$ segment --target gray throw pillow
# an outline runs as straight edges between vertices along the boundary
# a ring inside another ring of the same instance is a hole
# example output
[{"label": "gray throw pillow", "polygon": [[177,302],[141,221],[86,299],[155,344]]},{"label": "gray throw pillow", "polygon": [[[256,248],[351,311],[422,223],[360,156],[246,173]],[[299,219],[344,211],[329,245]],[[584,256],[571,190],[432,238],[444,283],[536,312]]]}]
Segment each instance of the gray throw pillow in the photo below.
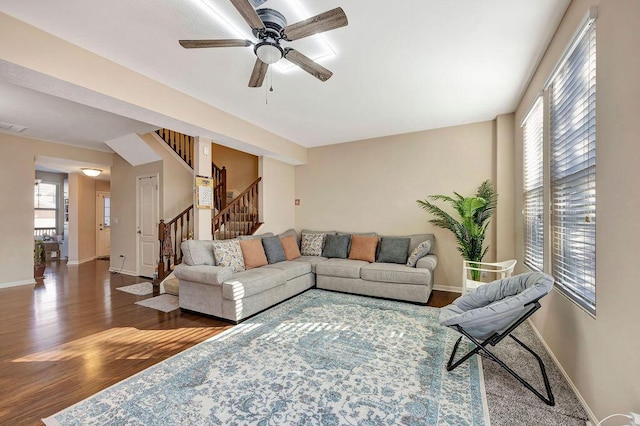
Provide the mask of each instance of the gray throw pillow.
[{"label": "gray throw pillow", "polygon": [[282,244],[279,236],[263,237],[262,242],[264,248],[268,263],[271,264],[281,262],[286,260],[286,258]]},{"label": "gray throw pillow", "polygon": [[377,262],[404,264],[407,262],[409,243],[410,245],[410,238],[386,237],[382,237],[380,241]]},{"label": "gray throw pillow", "polygon": [[332,258],[341,258],[346,259],[349,253],[350,235],[335,235],[329,234],[325,236],[325,245],[322,254],[323,257]]}]

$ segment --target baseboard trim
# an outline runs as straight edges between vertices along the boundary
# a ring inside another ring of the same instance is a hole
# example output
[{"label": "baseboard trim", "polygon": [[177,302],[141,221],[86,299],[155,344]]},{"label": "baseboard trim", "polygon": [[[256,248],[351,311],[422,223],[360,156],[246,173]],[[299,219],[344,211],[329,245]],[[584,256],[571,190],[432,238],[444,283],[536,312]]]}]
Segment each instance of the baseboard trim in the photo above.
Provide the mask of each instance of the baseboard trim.
[{"label": "baseboard trim", "polygon": [[94,257],[87,258],[77,261],[67,261],[67,266],[78,266],[78,265],[92,261],[96,259],[95,255]]},{"label": "baseboard trim", "polygon": [[121,268],[111,267],[110,266],[109,271],[112,273],[127,275],[132,276],[138,276],[138,272],[137,271],[123,270],[119,269]]},{"label": "baseboard trim", "polygon": [[438,285],[434,285],[433,288],[434,290],[450,292],[457,293],[462,293],[462,289],[460,287],[444,286]]},{"label": "baseboard trim", "polygon": [[28,279],[26,280],[20,280],[11,282],[1,283],[0,284],[0,288],[7,288],[20,286],[27,285],[32,285],[36,284],[36,283],[35,279]]},{"label": "baseboard trim", "polygon": [[571,379],[562,366],[542,336],[539,332],[530,318],[526,320],[530,325],[536,336],[542,344],[545,349],[553,361],[560,371],[563,376],[569,384],[572,389],[577,396],[579,401],[585,410],[589,418],[589,420],[593,425],[598,424],[598,421],[595,415],[586,402]]}]

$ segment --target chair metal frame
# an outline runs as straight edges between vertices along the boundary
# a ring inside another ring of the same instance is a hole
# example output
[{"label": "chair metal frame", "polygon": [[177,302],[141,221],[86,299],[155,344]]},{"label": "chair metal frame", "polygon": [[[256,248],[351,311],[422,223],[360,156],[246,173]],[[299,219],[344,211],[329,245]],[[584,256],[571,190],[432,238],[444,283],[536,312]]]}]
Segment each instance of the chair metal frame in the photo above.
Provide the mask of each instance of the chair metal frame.
[{"label": "chair metal frame", "polygon": [[500,262],[479,262],[463,260],[462,281],[463,289],[462,294],[466,294],[467,292],[487,283],[478,281],[475,281],[468,278],[468,271],[476,271],[496,274],[496,279],[503,279],[511,276],[518,260],[512,259]]},{"label": "chair metal frame", "polygon": [[[470,335],[464,328],[459,325],[453,325],[463,336],[459,337],[454,346],[449,360],[447,364],[447,371],[452,371],[472,356],[476,354],[490,358],[503,368],[511,375],[544,402],[548,405],[555,406],[555,401],[545,367],[543,362],[539,355],[521,341],[511,334],[512,332],[536,311],[541,307],[539,298],[524,305],[532,307],[520,318],[502,333],[494,333],[482,342]],[[508,336],[535,357],[539,365],[544,382],[546,392],[546,396],[537,390],[529,383],[508,366],[486,347],[489,345],[494,346]],[[454,363],[455,356],[461,341],[463,337],[467,337],[476,347]]]}]

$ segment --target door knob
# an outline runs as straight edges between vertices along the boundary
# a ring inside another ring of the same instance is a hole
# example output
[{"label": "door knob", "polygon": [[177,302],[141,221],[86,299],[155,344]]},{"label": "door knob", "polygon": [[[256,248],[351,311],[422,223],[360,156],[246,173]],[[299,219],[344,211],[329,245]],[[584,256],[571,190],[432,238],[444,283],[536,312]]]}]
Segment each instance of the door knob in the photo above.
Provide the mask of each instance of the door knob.
[{"label": "door knob", "polygon": [[141,234],[141,231],[139,230],[138,229],[137,234]]}]

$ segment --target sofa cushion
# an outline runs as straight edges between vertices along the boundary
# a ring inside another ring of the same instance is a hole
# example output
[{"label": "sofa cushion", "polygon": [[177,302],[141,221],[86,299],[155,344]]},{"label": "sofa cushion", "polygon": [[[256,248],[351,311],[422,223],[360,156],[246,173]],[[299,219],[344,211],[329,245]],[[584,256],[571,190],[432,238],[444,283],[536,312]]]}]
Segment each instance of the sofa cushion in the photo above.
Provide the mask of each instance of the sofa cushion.
[{"label": "sofa cushion", "polygon": [[410,242],[410,238],[394,237],[382,237],[379,246],[379,252],[377,258],[377,262],[390,263],[404,264],[407,262],[408,250]]},{"label": "sofa cushion", "polygon": [[332,258],[338,258],[347,259],[349,247],[351,235],[346,234],[336,235],[330,234],[325,236],[325,242],[322,254],[323,257]]},{"label": "sofa cushion", "polygon": [[298,246],[297,240],[295,236],[291,234],[280,238],[286,259],[287,260],[293,260],[301,256],[300,250]]},{"label": "sofa cushion", "polygon": [[186,240],[181,243],[182,257],[183,262],[190,266],[201,265],[206,265],[215,266],[216,262],[214,256],[213,247],[210,240]]},{"label": "sofa cushion", "polygon": [[291,280],[298,277],[306,274],[311,273],[311,264],[307,262],[283,261],[265,266],[265,268],[272,268],[282,270],[285,272],[287,281]]},{"label": "sofa cushion", "polygon": [[323,262],[327,260],[327,258],[319,256],[304,256],[304,255],[300,257],[293,260],[293,261],[298,262],[300,262],[309,263],[311,267],[311,270],[314,274],[316,271],[316,265]]},{"label": "sofa cushion", "polygon": [[212,284],[221,284],[228,279],[232,277],[233,272],[231,268],[219,266],[200,265],[190,266],[183,263],[176,266],[174,272],[175,276],[180,280],[202,283]]},{"label": "sofa cushion", "polygon": [[251,235],[245,235],[237,236],[237,239],[242,240],[262,239],[263,238],[273,236],[274,234],[270,232],[267,233]]},{"label": "sofa cushion", "polygon": [[286,275],[283,270],[272,268],[263,267],[236,273],[222,284],[222,295],[224,299],[233,300],[239,300],[245,297],[260,293],[283,284],[286,282]]},{"label": "sofa cushion", "polygon": [[274,236],[270,237],[262,238],[262,242],[267,259],[269,264],[285,261],[286,258],[281,241],[279,236]]},{"label": "sofa cushion", "polygon": [[412,250],[408,258],[406,265],[410,267],[415,267],[418,260],[423,257],[427,255],[430,251],[431,247],[431,240],[425,240],[419,244],[416,248]]},{"label": "sofa cushion", "polygon": [[329,259],[323,262],[316,264],[316,274],[320,275],[350,278],[360,278],[360,268],[363,266],[368,265],[368,261],[341,259],[335,258],[333,259]]},{"label": "sofa cushion", "polygon": [[245,267],[246,270],[251,269],[269,264],[266,257],[262,242],[260,238],[254,238],[256,239],[241,240],[239,241],[243,256]]},{"label": "sofa cushion", "polygon": [[232,239],[228,240],[215,240],[211,242],[216,262],[219,266],[230,267],[235,272],[240,272],[245,270],[244,260],[239,242],[237,239]]},{"label": "sofa cushion", "polygon": [[322,253],[323,244],[325,235],[324,233],[307,233],[303,232],[301,239],[301,254],[304,256],[320,256]]},{"label": "sofa cushion", "polygon": [[385,263],[374,263],[363,266],[360,271],[361,278],[368,281],[383,282],[406,284],[417,284],[428,285],[431,281],[431,274],[430,270],[411,267],[405,265]]},{"label": "sofa cushion", "polygon": [[361,260],[369,262],[375,262],[375,258],[378,241],[378,236],[369,236],[353,234],[351,238],[351,244],[348,258],[352,260]]}]

